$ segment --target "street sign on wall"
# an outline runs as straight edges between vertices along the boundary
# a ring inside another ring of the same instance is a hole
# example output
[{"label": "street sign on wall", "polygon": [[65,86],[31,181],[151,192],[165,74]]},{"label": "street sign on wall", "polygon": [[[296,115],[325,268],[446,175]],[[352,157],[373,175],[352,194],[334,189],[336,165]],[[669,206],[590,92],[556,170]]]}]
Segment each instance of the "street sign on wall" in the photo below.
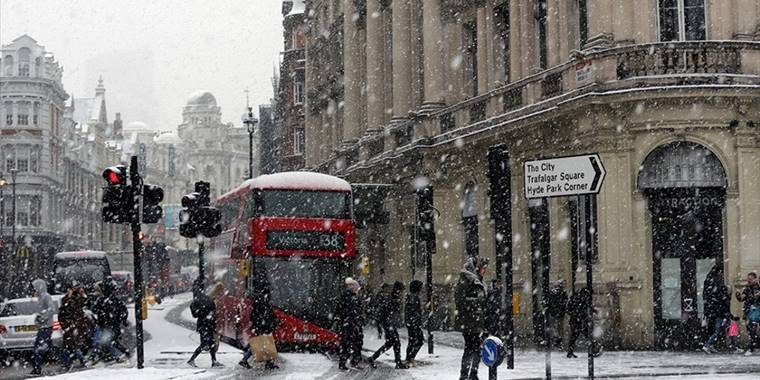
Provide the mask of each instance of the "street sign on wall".
[{"label": "street sign on wall", "polygon": [[527,199],[590,194],[597,194],[601,188],[606,172],[598,154],[588,154],[584,155],[529,161],[524,162],[524,175],[525,195]]}]

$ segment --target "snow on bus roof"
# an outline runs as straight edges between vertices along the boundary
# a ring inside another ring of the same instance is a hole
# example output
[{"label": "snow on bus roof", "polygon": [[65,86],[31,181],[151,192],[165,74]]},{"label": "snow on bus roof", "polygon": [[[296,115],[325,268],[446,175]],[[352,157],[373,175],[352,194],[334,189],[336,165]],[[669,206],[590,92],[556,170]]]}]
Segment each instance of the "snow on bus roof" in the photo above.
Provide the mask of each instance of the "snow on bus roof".
[{"label": "snow on bus roof", "polygon": [[55,257],[61,259],[80,258],[84,257],[91,258],[106,258],[106,253],[102,251],[71,251],[69,252],[62,252],[56,253]]},{"label": "snow on bus roof", "polygon": [[266,175],[262,175],[245,181],[237,188],[222,196],[223,198],[230,194],[235,193],[243,189],[269,189],[292,190],[297,190],[301,189],[319,191],[351,191],[351,185],[346,181],[340,178],[320,173],[303,171],[296,171],[292,172],[284,172]]}]

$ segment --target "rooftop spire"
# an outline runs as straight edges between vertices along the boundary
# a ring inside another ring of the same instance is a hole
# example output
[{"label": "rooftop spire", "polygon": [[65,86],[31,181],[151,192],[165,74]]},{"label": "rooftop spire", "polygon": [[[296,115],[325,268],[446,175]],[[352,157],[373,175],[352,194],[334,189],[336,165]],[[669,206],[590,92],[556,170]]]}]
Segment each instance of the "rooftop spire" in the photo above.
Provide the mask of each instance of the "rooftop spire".
[{"label": "rooftop spire", "polygon": [[103,84],[103,79],[102,74],[99,78],[97,87],[96,88],[96,96],[99,95],[103,95],[105,92],[105,88]]}]

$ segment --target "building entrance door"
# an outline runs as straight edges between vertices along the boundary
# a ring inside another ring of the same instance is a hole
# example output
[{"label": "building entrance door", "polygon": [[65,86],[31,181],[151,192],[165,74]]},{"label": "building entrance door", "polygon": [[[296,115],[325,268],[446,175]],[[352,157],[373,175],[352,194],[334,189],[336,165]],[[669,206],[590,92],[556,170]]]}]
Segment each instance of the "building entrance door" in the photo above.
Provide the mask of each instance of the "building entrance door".
[{"label": "building entrance door", "polygon": [[722,213],[724,201],[724,188],[693,188],[691,189],[664,189],[647,192],[652,219],[655,335],[657,347],[672,349],[689,349],[698,348],[704,341],[706,331],[702,327],[704,312],[703,285],[707,275],[714,265],[722,265],[723,245]]},{"label": "building entrance door", "polygon": [[718,157],[711,151],[700,144],[684,141],[677,141],[657,148],[646,158],[639,173],[637,186],[646,196],[651,218],[653,270],[653,310],[656,347],[668,349],[690,349],[698,347],[704,342],[706,330],[702,325],[704,312],[703,285],[706,277],[714,265],[723,266],[723,213],[727,183],[725,171]]}]

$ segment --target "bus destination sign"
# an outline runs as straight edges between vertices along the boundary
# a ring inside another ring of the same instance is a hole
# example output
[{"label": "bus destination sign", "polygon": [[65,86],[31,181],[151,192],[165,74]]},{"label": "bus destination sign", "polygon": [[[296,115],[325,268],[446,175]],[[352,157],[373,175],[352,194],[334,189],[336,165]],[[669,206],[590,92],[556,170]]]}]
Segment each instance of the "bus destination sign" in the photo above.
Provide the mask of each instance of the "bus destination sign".
[{"label": "bus destination sign", "polygon": [[339,232],[301,231],[289,231],[276,230],[272,231],[267,231],[266,250],[291,250],[314,251],[339,251],[344,249],[345,238],[343,234]]}]

